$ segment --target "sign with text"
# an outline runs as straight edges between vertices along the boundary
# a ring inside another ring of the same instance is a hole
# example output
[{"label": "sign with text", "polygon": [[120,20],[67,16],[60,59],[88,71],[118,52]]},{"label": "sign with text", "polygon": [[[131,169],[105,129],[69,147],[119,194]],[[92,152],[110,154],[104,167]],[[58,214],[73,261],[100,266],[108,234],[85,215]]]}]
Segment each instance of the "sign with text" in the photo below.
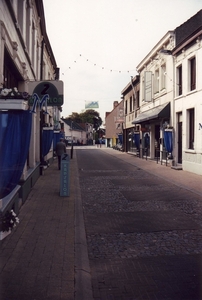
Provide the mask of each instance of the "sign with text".
[{"label": "sign with text", "polygon": [[147,71],[144,73],[145,81],[144,94],[144,98],[145,102],[149,102],[152,101],[152,73],[151,71]]},{"label": "sign with text", "polygon": [[70,182],[70,171],[69,164],[70,162],[68,154],[67,155],[66,153],[62,155],[61,160],[60,180],[60,196],[69,196]]},{"label": "sign with text", "polygon": [[[37,94],[39,98],[39,99],[43,99],[44,96],[47,95],[49,96],[47,100],[47,106],[62,106],[63,104],[63,82],[58,80],[59,81],[56,80],[52,81],[30,81],[29,84],[29,94],[32,95]],[[34,105],[34,99],[32,96],[29,100],[29,104],[30,106]]]}]

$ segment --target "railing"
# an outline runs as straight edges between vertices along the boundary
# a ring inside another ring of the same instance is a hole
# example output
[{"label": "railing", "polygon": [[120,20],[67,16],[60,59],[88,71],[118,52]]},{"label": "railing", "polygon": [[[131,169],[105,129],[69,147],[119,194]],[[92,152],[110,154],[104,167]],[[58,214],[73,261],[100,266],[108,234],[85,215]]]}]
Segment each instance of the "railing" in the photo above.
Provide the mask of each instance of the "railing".
[{"label": "railing", "polygon": [[157,155],[156,160],[158,165],[159,160],[161,164],[162,165],[164,159],[166,161],[166,165],[167,167],[168,159],[168,152],[164,150],[163,151],[157,150],[156,149],[157,154],[159,152],[159,155],[161,153],[160,157]]},{"label": "railing", "polygon": [[148,154],[148,148],[141,148],[139,151],[139,158],[145,159],[144,158],[147,160]]}]

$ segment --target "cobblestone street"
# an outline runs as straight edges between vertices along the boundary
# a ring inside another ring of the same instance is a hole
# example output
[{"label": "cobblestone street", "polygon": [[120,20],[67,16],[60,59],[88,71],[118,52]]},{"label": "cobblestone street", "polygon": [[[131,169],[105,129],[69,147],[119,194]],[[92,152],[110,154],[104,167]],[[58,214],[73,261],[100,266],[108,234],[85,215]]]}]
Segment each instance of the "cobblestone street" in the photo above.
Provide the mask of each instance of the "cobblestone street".
[{"label": "cobblestone street", "polygon": [[202,197],[194,193],[147,172],[138,167],[120,160],[115,157],[108,156],[102,152],[83,151],[77,152],[81,190],[90,263],[93,287],[93,295],[95,300],[118,299],[202,299],[201,277],[202,265]]}]

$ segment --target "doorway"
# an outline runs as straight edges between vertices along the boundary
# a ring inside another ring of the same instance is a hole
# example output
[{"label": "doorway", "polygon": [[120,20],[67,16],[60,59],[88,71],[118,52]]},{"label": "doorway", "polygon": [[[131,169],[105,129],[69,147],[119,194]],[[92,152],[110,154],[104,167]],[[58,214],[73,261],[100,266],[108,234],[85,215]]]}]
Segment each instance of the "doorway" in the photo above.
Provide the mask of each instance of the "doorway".
[{"label": "doorway", "polygon": [[155,158],[160,158],[160,125],[155,125],[155,144],[154,142],[155,150]]},{"label": "doorway", "polygon": [[178,158],[177,162],[180,164],[182,164],[182,113],[179,113],[178,116],[178,123],[177,127],[178,133]]}]

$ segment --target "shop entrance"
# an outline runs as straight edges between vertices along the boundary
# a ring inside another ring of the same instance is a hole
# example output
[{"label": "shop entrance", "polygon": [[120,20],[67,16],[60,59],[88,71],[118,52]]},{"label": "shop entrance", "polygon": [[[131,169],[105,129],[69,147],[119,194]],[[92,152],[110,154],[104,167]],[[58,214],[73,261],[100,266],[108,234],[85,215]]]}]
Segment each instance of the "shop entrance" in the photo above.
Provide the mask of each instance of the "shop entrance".
[{"label": "shop entrance", "polygon": [[158,158],[156,157],[160,158],[160,125],[155,125],[155,144],[154,142],[155,150],[155,158]]}]

